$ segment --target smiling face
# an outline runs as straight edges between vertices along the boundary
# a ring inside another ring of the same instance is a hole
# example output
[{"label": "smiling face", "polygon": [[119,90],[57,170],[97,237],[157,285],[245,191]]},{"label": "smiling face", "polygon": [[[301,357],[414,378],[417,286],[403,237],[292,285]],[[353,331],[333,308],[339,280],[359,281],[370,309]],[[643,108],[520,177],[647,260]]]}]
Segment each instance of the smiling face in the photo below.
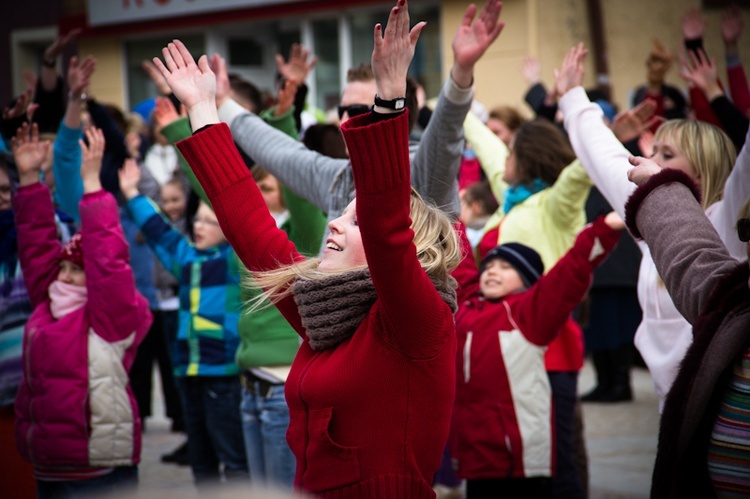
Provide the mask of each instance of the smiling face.
[{"label": "smiling face", "polygon": [[85,287],[86,281],[84,269],[81,267],[68,260],[60,260],[60,268],[57,280],[63,283],[83,287]]},{"label": "smiling face", "polygon": [[161,189],[161,194],[162,208],[164,212],[171,221],[174,222],[184,216],[186,208],[186,198],[185,193],[179,186],[172,183],[166,183]]},{"label": "smiling face", "polygon": [[667,140],[656,140],[653,145],[653,152],[652,159],[662,168],[669,168],[679,170],[689,175],[692,179],[700,180],[700,176],[698,176],[693,166],[689,160],[674,144]]},{"label": "smiling face", "polygon": [[498,299],[503,297],[526,289],[522,280],[519,274],[512,265],[505,260],[498,258],[494,258],[487,263],[480,277],[480,289],[484,297],[488,299]]},{"label": "smiling face", "polygon": [[318,269],[325,272],[330,271],[338,271],[366,265],[367,262],[359,228],[356,217],[356,198],[346,208],[340,217],[328,223],[330,233]]},{"label": "smiling face", "polygon": [[220,226],[217,218],[213,210],[205,203],[201,202],[194,218],[193,224],[194,240],[194,245],[197,250],[204,250],[218,246],[226,242],[226,239]]}]

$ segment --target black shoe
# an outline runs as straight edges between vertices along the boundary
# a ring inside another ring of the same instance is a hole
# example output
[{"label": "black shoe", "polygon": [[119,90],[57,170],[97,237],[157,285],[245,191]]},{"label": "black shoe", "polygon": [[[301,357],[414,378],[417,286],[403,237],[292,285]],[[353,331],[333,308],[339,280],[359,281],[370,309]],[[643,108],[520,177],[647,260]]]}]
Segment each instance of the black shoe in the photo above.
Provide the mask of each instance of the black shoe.
[{"label": "black shoe", "polygon": [[600,402],[605,394],[606,389],[601,385],[597,385],[596,387],[586,394],[580,397],[580,402]]},{"label": "black shoe", "polygon": [[183,466],[187,466],[191,463],[189,462],[188,449],[188,442],[186,442],[169,454],[165,454],[161,456],[161,461],[164,463],[171,463]]},{"label": "black shoe", "polygon": [[598,401],[602,403],[613,403],[620,402],[629,401],[633,400],[632,391],[629,385],[622,385],[620,386],[616,386],[612,388],[606,393],[602,394]]}]

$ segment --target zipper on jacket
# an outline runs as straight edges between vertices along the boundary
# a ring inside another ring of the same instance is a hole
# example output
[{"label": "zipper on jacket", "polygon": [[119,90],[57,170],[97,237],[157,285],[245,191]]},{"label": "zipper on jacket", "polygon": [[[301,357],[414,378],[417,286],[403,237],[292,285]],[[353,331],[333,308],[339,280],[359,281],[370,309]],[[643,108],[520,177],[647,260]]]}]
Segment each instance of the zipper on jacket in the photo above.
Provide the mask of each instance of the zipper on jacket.
[{"label": "zipper on jacket", "polygon": [[471,347],[473,336],[473,332],[468,332],[466,340],[463,351],[463,368],[464,382],[467,383],[470,381],[470,371]]},{"label": "zipper on jacket", "polygon": [[507,448],[510,455],[510,464],[508,473],[507,477],[513,477],[514,463],[513,449],[509,435],[506,433],[505,437],[505,441],[506,447]]}]

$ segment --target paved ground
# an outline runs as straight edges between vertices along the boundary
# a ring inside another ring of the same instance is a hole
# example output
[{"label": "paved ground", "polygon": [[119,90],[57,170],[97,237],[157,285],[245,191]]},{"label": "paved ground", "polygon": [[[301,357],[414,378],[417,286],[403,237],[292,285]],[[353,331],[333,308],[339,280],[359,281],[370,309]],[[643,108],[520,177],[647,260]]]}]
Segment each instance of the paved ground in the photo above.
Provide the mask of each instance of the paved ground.
[{"label": "paved ground", "polygon": [[[658,424],[657,398],[653,391],[650,377],[645,369],[633,369],[634,401],[630,403],[610,404],[584,404],[587,447],[589,455],[590,495],[591,499],[634,499],[648,497],[651,474],[655,453]],[[169,421],[164,419],[161,401],[156,399],[154,406],[158,413],[148,420],[148,430],[143,437],[142,462],[140,468],[140,487],[142,496],[157,499],[167,499],[173,497],[188,499],[199,498],[192,484],[189,468],[161,464],[160,455],[171,451],[184,441],[183,435],[169,433]],[[584,368],[580,381],[580,392],[586,392],[593,385],[593,371],[588,363]],[[268,498],[268,493],[258,493],[257,497]],[[247,499],[249,495],[237,495]]]}]

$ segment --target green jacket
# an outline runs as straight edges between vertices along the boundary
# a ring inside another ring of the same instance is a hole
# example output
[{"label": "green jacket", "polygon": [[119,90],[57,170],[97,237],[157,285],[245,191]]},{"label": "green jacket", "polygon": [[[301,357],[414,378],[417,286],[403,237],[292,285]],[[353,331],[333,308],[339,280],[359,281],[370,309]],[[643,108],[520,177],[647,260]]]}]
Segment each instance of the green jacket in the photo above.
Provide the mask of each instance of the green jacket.
[{"label": "green jacket", "polygon": [[[291,364],[300,344],[299,335],[293,330],[274,306],[250,314],[242,313],[239,322],[240,345],[237,351],[236,361],[240,368],[247,369],[264,366],[287,366]],[[320,248],[326,224],[326,215],[320,210],[282,185],[282,191],[290,216],[281,226],[300,252],[308,256],[315,256]],[[292,137],[297,138],[292,109],[280,117],[273,116],[273,109],[269,109],[261,115],[268,123]],[[191,135],[191,129],[187,118],[182,118],[163,128],[162,133],[173,144]],[[203,201],[210,204],[203,189],[186,161],[179,155],[181,168],[188,178],[192,187]],[[241,285],[241,299],[244,304],[254,296],[254,292]],[[248,273],[243,267],[242,272]],[[242,266],[238,259],[238,265]]]}]

